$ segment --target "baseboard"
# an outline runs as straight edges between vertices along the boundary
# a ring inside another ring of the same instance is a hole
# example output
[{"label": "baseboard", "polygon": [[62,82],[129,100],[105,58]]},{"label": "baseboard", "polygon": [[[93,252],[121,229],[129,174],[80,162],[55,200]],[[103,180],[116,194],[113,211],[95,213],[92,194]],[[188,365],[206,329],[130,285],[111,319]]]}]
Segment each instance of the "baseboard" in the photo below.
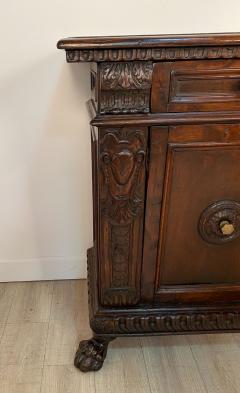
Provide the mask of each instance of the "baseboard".
[{"label": "baseboard", "polygon": [[82,279],[87,277],[87,267],[86,254],[78,257],[50,257],[27,259],[0,260],[0,282],[21,281],[31,281],[52,280],[75,279]]}]

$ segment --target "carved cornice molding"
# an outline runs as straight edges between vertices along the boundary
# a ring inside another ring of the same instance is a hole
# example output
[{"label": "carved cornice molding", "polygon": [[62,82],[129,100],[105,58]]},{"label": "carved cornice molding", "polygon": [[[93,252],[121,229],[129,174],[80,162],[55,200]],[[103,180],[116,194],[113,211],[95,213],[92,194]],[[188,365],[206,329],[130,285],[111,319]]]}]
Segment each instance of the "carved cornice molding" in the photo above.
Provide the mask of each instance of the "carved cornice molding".
[{"label": "carved cornice molding", "polygon": [[150,61],[148,60],[157,61],[165,60],[204,59],[221,59],[240,58],[240,46],[201,46],[199,47],[189,47],[155,48],[139,48],[133,49],[129,48],[125,49],[98,49],[66,50],[66,56],[67,62],[104,62],[109,61],[113,62],[118,61]]}]

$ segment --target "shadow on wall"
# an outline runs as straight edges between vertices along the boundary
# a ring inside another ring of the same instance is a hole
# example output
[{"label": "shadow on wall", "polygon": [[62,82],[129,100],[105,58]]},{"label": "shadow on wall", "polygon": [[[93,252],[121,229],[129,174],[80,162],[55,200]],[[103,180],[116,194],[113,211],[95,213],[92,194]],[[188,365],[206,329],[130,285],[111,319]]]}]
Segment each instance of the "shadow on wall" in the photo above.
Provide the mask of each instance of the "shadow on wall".
[{"label": "shadow on wall", "polygon": [[56,278],[81,277],[86,275],[86,250],[92,243],[91,169],[89,120],[85,103],[90,95],[89,64],[67,64],[59,52],[53,56],[48,57],[15,75],[10,75],[1,82],[0,102],[1,134],[3,141],[0,147],[0,177],[3,190],[0,203],[0,212],[2,220],[2,230],[0,230],[0,262],[26,262],[37,261],[34,272],[44,278],[48,278],[48,273],[51,269],[51,278],[57,274]]}]

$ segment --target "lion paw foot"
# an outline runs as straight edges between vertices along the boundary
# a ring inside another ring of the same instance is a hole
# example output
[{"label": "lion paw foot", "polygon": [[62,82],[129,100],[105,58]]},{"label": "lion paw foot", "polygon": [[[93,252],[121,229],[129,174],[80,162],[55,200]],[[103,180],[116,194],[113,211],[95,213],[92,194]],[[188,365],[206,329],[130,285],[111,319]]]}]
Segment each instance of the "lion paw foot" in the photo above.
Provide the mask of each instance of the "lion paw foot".
[{"label": "lion paw foot", "polygon": [[76,353],[75,358],[74,365],[78,368],[83,372],[93,371],[97,371],[101,369],[107,353],[107,349],[109,341],[104,339],[92,338],[93,339],[81,341],[78,349]]}]

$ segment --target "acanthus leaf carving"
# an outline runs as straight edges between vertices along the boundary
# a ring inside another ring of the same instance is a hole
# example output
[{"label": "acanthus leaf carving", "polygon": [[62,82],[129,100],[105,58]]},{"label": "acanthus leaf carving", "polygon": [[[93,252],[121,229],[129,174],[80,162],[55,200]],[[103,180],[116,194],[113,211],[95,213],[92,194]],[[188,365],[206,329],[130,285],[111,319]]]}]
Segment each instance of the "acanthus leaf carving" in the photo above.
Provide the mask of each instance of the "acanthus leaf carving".
[{"label": "acanthus leaf carving", "polygon": [[100,64],[101,86],[102,90],[134,89],[144,90],[145,89],[150,89],[151,85],[153,67],[152,62],[138,62],[108,63],[109,62]]},{"label": "acanthus leaf carving", "polygon": [[122,62],[118,63],[114,62],[104,62],[99,65],[100,85],[99,91],[100,105],[99,111],[103,114],[106,113],[145,113],[150,111],[150,92],[152,80],[153,65],[152,62],[144,62],[136,61],[134,62]]}]

